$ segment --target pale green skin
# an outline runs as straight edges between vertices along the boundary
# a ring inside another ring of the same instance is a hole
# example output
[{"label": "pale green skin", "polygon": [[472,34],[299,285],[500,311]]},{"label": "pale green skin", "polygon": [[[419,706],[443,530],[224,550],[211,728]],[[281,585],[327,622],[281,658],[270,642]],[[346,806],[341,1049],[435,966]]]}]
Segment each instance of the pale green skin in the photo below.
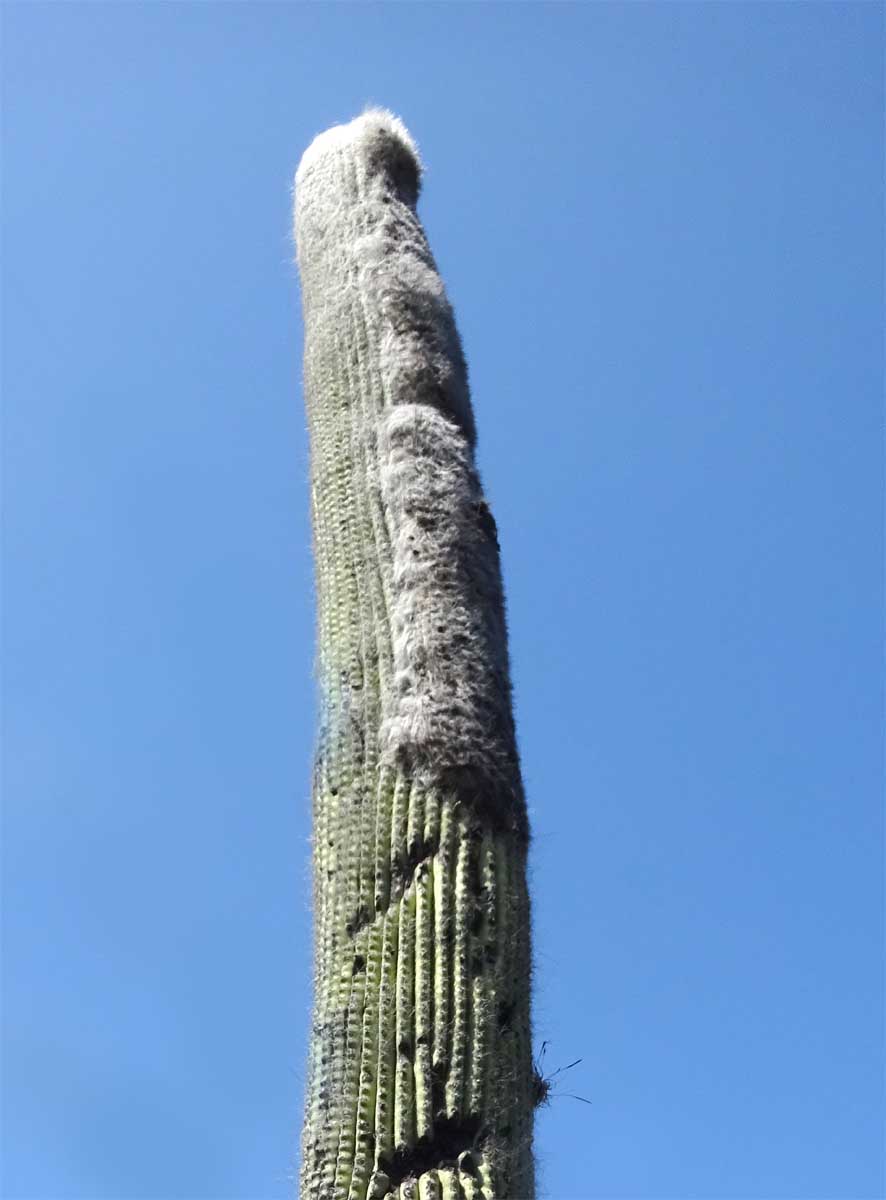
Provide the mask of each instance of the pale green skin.
[{"label": "pale green skin", "polygon": [[311,446],[311,488],[318,603],[318,665],[322,707],[313,792],[315,981],[300,1188],[304,1200],[369,1200],[379,1197],[528,1199],[534,1195],[532,1123],[535,1094],[530,1035],[530,918],[525,869],[528,832],[513,729],[497,543],[473,464],[473,422],[460,343],[414,207],[420,167],[409,135],[392,115],[376,110],[320,136],[306,153],[297,174],[295,222],[305,319],[305,391]]}]

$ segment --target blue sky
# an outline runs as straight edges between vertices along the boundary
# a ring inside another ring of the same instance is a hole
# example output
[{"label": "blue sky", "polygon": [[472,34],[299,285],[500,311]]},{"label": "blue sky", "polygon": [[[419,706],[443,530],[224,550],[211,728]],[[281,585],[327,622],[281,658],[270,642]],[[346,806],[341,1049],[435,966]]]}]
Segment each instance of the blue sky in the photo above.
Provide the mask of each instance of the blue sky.
[{"label": "blue sky", "polygon": [[375,102],[395,109],[415,134],[428,167],[420,210],[456,311],[470,365],[483,474],[503,544],[519,734],[534,831],[535,1037],[550,1067],[583,1058],[560,1085],[593,1101],[591,1107],[556,1093],[537,1121],[540,1194],[565,1200],[869,1200],[883,1195],[882,574],[883,7],[873,3],[265,4],[5,3],[3,171],[4,619],[3,1160],[5,1200],[280,1200],[294,1195],[310,993],[309,780],[314,721],[313,606],[299,298],[289,229],[292,171],[313,135]]}]

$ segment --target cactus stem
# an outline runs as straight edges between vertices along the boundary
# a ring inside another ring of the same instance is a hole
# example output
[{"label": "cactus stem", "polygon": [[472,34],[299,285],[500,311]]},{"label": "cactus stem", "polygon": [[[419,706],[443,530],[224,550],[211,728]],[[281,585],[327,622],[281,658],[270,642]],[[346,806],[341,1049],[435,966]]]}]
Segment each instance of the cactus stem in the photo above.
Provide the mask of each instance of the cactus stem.
[{"label": "cactus stem", "polygon": [[464,358],[454,318],[416,210],[422,170],[414,143],[400,120],[381,110],[325,132],[305,152],[296,175],[295,224],[305,321],[305,395],[311,446],[310,497],[315,549],[320,717],[313,776],[314,1004],[302,1148],[301,1193],[304,1200],[528,1200],[534,1195],[530,1013],[530,909],[525,877],[528,825],[513,722],[498,538],[474,461],[476,434]]}]

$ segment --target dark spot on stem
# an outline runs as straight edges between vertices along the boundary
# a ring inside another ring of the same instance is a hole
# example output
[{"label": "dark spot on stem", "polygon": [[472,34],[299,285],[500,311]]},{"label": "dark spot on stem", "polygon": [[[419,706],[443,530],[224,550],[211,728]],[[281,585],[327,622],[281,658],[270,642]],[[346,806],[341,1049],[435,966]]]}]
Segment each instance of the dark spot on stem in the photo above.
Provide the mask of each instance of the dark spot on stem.
[{"label": "dark spot on stem", "polygon": [[392,872],[396,880],[404,882],[416,874],[420,865],[437,851],[438,847],[435,841],[420,839],[408,848],[405,854],[398,852],[394,857],[392,865]]},{"label": "dark spot on stem", "polygon": [[511,1025],[516,1007],[515,1002],[511,1001],[503,1001],[499,1003],[498,1012],[498,1025],[500,1030],[507,1028]]},{"label": "dark spot on stem", "polygon": [[371,915],[366,904],[361,903],[354,914],[346,924],[345,927],[346,932],[349,936],[354,937],[371,921]]},{"label": "dark spot on stem", "polygon": [[477,1145],[481,1130],[481,1119],[477,1114],[472,1114],[465,1117],[436,1119],[432,1133],[421,1138],[411,1148],[399,1147],[391,1156],[380,1156],[378,1166],[390,1179],[392,1190],[410,1178],[416,1178],[429,1171],[457,1167],[461,1156]]}]

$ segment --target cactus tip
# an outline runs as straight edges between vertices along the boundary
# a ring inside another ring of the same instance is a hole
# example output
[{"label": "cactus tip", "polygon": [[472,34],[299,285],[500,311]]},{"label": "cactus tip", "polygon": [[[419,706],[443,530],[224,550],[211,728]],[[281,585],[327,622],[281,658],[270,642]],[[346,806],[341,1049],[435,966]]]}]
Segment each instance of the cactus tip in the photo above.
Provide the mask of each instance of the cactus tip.
[{"label": "cactus tip", "polygon": [[392,168],[405,159],[412,165],[418,184],[423,167],[416,143],[401,119],[392,112],[381,107],[370,106],[348,123],[332,126],[315,137],[303,154],[295,175],[296,188],[309,169],[328,153],[337,151],[349,146],[362,149]]}]

